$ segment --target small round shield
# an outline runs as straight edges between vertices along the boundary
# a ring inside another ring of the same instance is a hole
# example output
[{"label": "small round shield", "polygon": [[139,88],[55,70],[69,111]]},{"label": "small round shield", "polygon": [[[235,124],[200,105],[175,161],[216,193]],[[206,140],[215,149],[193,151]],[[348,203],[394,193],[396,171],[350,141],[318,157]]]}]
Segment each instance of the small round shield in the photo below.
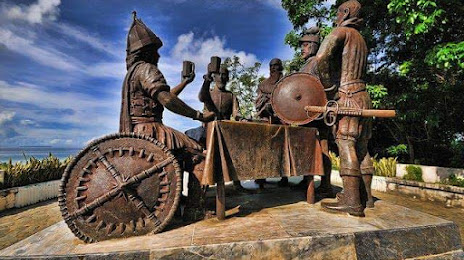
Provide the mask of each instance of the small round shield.
[{"label": "small round shield", "polygon": [[306,106],[324,106],[327,102],[326,94],[325,94],[323,86],[317,78],[307,73],[298,72],[289,75],[281,79],[278,83],[272,94],[271,103],[274,111],[279,118],[286,123],[291,124],[303,125],[312,121],[318,117],[321,113],[307,113],[304,108]]}]

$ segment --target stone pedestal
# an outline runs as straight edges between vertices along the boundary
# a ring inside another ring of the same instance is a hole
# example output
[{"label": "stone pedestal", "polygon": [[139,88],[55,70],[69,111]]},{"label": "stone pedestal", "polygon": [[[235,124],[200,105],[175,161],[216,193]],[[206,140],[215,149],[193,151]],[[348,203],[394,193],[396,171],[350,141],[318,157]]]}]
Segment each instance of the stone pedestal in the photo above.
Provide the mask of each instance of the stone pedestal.
[{"label": "stone pedestal", "polygon": [[267,193],[252,195],[229,197],[227,201],[228,215],[225,221],[211,219],[189,224],[175,222],[160,234],[86,244],[74,237],[64,222],[60,222],[34,235],[0,251],[0,257],[63,259],[105,259],[233,259],[237,258],[246,259],[402,259],[422,257],[426,259],[459,259],[464,258],[458,227],[453,223],[430,215],[380,201],[376,201],[375,208],[366,210],[366,218],[358,218],[346,215],[335,215],[322,211],[319,204],[308,205],[303,193],[281,188]]}]

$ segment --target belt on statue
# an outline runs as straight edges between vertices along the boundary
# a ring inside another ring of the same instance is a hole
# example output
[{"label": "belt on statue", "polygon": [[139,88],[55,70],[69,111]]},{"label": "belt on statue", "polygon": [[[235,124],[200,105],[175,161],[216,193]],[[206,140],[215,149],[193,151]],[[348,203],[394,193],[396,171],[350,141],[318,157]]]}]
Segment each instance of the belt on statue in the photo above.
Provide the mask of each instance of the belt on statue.
[{"label": "belt on statue", "polygon": [[161,123],[162,122],[161,119],[156,119],[152,117],[136,117],[132,116],[131,119],[132,124],[150,123],[159,122]]},{"label": "belt on statue", "polygon": [[346,90],[341,87],[343,87],[354,84],[364,84],[366,83],[362,80],[351,80],[353,81],[348,81],[341,84],[340,83],[340,87],[338,91],[342,93],[347,95],[347,97],[352,97],[352,95],[361,92],[366,91],[366,89],[365,84],[362,88],[352,91],[354,90]]}]

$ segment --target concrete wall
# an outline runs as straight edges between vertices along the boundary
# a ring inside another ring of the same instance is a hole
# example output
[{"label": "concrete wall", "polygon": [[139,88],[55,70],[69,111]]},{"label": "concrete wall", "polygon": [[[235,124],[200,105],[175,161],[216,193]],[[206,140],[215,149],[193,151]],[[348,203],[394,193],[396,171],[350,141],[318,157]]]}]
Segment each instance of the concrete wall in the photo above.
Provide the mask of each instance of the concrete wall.
[{"label": "concrete wall", "polygon": [[[422,170],[422,175],[423,179],[425,182],[434,183],[439,182],[447,178],[452,174],[455,174],[456,176],[460,176],[464,177],[464,169],[450,168],[449,168],[433,166],[413,165],[420,167]],[[406,171],[406,167],[411,164],[397,164],[396,169],[396,177],[401,178],[407,173]]]},{"label": "concrete wall", "polygon": [[[422,199],[443,202],[448,207],[460,207],[464,208],[464,188],[436,183],[430,183],[411,181],[404,180],[396,178],[390,178],[379,176],[373,176],[371,188],[374,190],[384,192],[395,192],[410,196],[416,196]],[[331,180],[332,185],[340,186],[344,185],[338,171],[332,171]]]},{"label": "concrete wall", "polygon": [[4,190],[0,190],[0,211],[12,208],[18,208],[37,203],[38,202],[47,200],[58,197],[58,193],[60,180],[56,180],[54,181],[44,182],[25,186],[12,188]]}]

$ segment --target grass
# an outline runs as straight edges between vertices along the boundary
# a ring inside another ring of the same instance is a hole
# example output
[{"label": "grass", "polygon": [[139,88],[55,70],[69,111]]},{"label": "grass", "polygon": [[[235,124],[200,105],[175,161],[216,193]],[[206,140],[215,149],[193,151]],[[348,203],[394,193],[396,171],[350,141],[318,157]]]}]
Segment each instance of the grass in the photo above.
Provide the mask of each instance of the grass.
[{"label": "grass", "polygon": [[0,169],[5,171],[4,183],[0,183],[0,188],[4,189],[32,184],[42,182],[53,180],[60,179],[67,164],[71,161],[71,157],[66,158],[65,160],[61,161],[56,157],[49,153],[49,156],[41,160],[31,157],[25,162],[20,162],[12,163],[11,158],[9,162],[0,164]]}]

